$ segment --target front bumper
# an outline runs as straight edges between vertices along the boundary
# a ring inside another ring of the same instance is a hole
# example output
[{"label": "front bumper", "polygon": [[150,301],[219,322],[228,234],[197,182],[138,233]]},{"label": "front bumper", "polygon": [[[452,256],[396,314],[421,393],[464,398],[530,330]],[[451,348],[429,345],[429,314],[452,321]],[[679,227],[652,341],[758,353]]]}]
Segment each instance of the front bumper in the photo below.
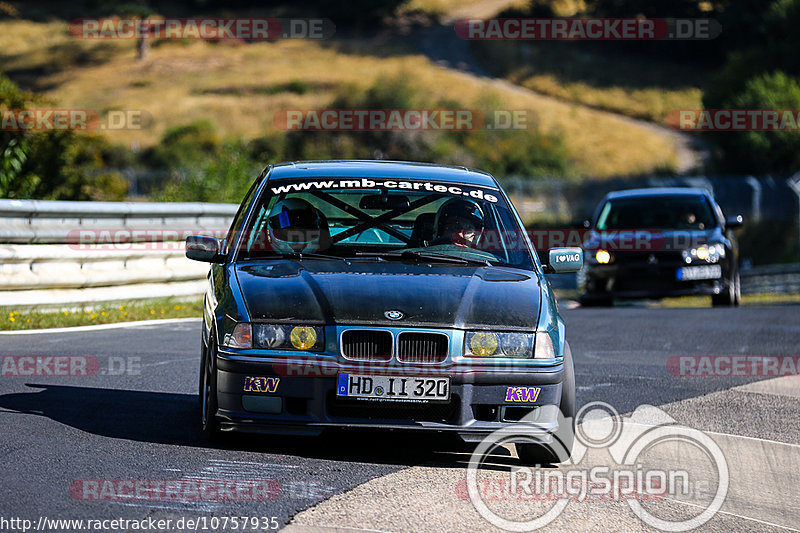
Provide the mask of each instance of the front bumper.
[{"label": "front bumper", "polygon": [[[444,432],[456,434],[468,442],[477,442],[495,430],[517,423],[521,433],[534,435],[547,443],[550,434],[558,429],[558,415],[564,369],[563,363],[545,367],[481,367],[453,364],[443,367],[416,365],[390,366],[354,364],[330,358],[320,363],[298,362],[291,359],[261,357],[253,359],[222,351],[217,356],[218,419],[222,430],[278,434],[315,436],[330,428],[361,428]],[[346,399],[336,396],[337,377],[339,373],[436,377],[449,377],[451,384],[450,400],[446,402],[412,403]],[[245,378],[273,378],[274,392],[245,392]],[[506,401],[509,387],[539,389],[535,401]],[[524,416],[532,424],[518,422]]]},{"label": "front bumper", "polygon": [[586,278],[585,297],[644,298],[660,298],[673,296],[708,295],[720,294],[727,288],[726,267],[722,265],[722,277],[714,279],[688,280],[678,280],[675,275],[678,269],[688,265],[678,261],[661,261],[655,264],[644,261],[626,262],[621,261],[615,264],[601,265],[593,265],[588,268]]}]

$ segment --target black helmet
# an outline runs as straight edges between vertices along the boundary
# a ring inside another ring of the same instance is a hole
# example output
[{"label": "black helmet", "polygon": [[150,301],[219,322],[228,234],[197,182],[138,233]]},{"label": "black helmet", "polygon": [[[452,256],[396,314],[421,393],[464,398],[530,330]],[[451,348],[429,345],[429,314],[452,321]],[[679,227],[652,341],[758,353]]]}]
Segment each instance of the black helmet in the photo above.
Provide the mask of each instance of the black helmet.
[{"label": "black helmet", "polygon": [[[452,198],[441,205],[436,215],[434,226],[436,231],[436,240],[442,242],[451,242],[455,244],[465,244],[474,246],[485,226],[485,216],[483,210],[478,203],[472,200],[459,198]],[[474,237],[470,239],[464,239],[464,234],[469,231],[474,231]],[[459,242],[463,239],[467,242]]]}]

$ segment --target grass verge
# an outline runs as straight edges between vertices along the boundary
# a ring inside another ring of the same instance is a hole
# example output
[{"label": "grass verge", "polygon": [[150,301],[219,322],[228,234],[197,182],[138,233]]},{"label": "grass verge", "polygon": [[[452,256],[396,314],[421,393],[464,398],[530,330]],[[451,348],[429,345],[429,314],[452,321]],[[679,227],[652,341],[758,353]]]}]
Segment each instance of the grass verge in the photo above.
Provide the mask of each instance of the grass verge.
[{"label": "grass verge", "polygon": [[[710,296],[684,296],[667,298],[659,300],[638,300],[622,301],[616,304],[620,306],[644,306],[650,308],[711,308],[711,300]],[[800,294],[755,293],[742,295],[741,306],[800,304]],[[564,305],[569,301],[577,301],[580,297],[580,291],[573,289],[555,289],[555,293],[560,303]]]},{"label": "grass verge", "polygon": [[680,109],[702,109],[702,88],[709,74],[706,70],[689,65],[633,55],[623,56],[607,51],[578,46],[570,42],[546,42],[526,43],[498,41],[473,42],[473,50],[483,63],[496,74],[516,84],[558,99],[662,124],[669,111]]},{"label": "grass verge", "polygon": [[[800,294],[783,294],[761,293],[753,294],[742,294],[741,306],[745,306],[783,304],[791,304],[800,303]],[[670,298],[665,298],[660,303],[656,303],[654,307],[674,308],[693,307],[711,307],[711,302],[710,297],[696,296],[686,296],[688,297]]]},{"label": "grass verge", "polygon": [[202,299],[188,301],[172,299],[154,299],[124,304],[107,304],[77,309],[73,308],[57,310],[16,310],[9,308],[0,308],[0,329],[5,331],[80,326],[156,319],[198,317],[202,316]]}]

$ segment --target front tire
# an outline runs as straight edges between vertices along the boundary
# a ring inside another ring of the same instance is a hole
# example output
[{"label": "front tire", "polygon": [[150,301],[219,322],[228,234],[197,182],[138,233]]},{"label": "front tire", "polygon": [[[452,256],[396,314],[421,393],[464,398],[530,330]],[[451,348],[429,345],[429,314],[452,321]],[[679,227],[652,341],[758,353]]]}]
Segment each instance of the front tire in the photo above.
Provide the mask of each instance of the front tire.
[{"label": "front tire", "polygon": [[524,464],[535,465],[549,463],[560,463],[569,460],[575,439],[575,422],[576,408],[574,367],[570,347],[566,342],[564,363],[565,367],[565,377],[562,383],[562,389],[559,409],[560,413],[558,430],[552,435],[553,439],[552,444],[545,444],[519,443],[515,445],[519,459]]},{"label": "front tire", "polygon": [[741,294],[739,273],[737,271],[727,282],[726,290],[718,295],[712,295],[712,307],[723,307],[738,306],[741,299]]},{"label": "front tire", "polygon": [[201,362],[200,398],[201,418],[201,426],[203,435],[207,440],[212,441],[218,439],[220,431],[219,424],[216,415],[218,409],[217,388],[216,344],[212,335],[207,348],[204,352]]}]

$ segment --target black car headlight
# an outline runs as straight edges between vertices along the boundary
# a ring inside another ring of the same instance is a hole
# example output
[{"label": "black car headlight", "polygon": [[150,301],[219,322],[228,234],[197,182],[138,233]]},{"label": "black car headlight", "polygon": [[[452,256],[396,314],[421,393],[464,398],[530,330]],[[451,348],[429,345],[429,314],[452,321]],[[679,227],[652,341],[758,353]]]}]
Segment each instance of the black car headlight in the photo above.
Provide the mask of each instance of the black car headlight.
[{"label": "black car headlight", "polygon": [[716,263],[726,256],[725,246],[720,243],[703,245],[682,251],[684,262],[688,264],[695,263]]},{"label": "black car headlight", "polygon": [[468,357],[529,359],[536,358],[555,358],[552,340],[545,331],[538,334],[530,333],[481,331],[473,331],[466,333],[464,347],[464,355]]},{"label": "black car headlight", "polygon": [[255,348],[282,350],[317,351],[322,351],[325,345],[323,328],[318,326],[296,325],[258,324],[253,324],[253,344]]}]

